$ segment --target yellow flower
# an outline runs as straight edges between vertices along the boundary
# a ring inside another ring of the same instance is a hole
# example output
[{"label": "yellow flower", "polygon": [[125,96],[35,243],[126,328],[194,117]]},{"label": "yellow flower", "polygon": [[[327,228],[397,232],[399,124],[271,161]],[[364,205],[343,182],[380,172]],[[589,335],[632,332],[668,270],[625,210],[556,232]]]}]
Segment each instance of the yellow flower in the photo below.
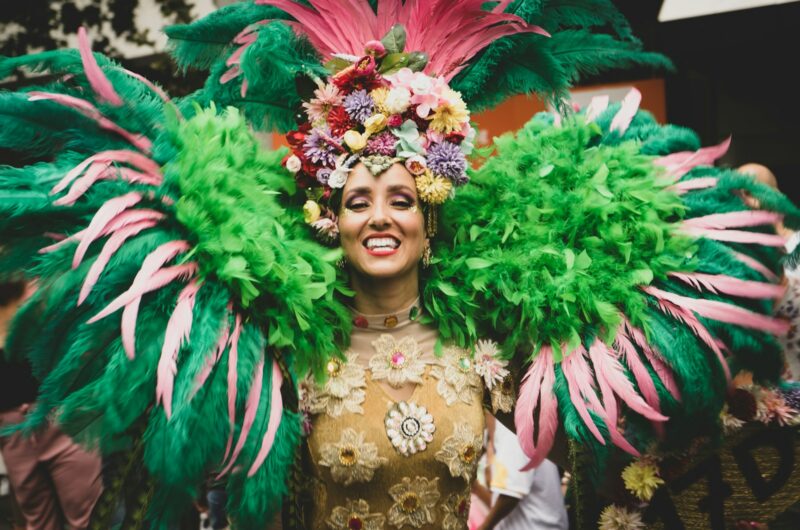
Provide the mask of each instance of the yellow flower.
[{"label": "yellow flower", "polygon": [[625,468],[622,473],[622,477],[626,488],[643,501],[649,501],[660,485],[665,483],[658,475],[658,469],[653,463],[643,460],[639,460],[632,463]]},{"label": "yellow flower", "polygon": [[371,91],[370,95],[374,101],[376,110],[381,113],[387,114],[386,109],[385,103],[387,98],[389,94],[389,89],[385,87],[380,87]]},{"label": "yellow flower", "polygon": [[315,201],[307,200],[303,207],[303,213],[305,222],[310,224],[314,222],[319,219],[321,212],[321,208]]},{"label": "yellow flower", "polygon": [[461,130],[463,124],[469,120],[469,112],[459,93],[450,89],[446,89],[444,93],[446,101],[440,104],[434,113],[431,120],[430,128],[443,134],[448,134],[452,132]]},{"label": "yellow flower", "polygon": [[371,116],[364,122],[365,130],[364,136],[369,136],[384,129],[386,127],[387,119],[385,115],[380,113]]},{"label": "yellow flower", "polygon": [[363,149],[366,145],[368,135],[363,135],[354,130],[348,130],[344,135],[344,140],[350,149],[354,151],[359,151]]},{"label": "yellow flower", "polygon": [[418,194],[421,200],[430,204],[441,204],[446,201],[452,188],[452,183],[447,179],[439,176],[435,176],[430,170],[426,170],[422,175],[417,176],[415,180]]}]

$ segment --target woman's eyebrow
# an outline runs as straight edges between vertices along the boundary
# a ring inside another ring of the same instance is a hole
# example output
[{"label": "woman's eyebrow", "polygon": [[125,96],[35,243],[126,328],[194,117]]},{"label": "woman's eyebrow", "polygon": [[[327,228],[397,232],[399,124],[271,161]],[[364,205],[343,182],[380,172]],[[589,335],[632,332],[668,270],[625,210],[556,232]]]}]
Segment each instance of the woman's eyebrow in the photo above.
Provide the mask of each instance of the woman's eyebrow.
[{"label": "woman's eyebrow", "polygon": [[357,195],[370,195],[372,190],[368,187],[364,186],[360,187],[354,188],[347,192],[346,197],[349,198],[350,196]]},{"label": "woman's eyebrow", "polygon": [[387,190],[390,192],[405,191],[409,192],[413,192],[415,190],[412,190],[409,186],[402,184],[396,184],[388,187]]}]

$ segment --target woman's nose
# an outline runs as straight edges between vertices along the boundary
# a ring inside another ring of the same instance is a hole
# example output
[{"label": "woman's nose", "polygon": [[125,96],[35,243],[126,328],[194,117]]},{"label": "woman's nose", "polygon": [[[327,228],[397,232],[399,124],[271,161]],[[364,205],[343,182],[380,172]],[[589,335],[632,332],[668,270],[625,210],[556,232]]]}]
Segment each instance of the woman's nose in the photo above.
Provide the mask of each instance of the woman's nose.
[{"label": "woman's nose", "polygon": [[380,203],[376,203],[373,208],[372,213],[370,220],[370,226],[374,228],[383,228],[387,226],[391,223],[386,207]]}]

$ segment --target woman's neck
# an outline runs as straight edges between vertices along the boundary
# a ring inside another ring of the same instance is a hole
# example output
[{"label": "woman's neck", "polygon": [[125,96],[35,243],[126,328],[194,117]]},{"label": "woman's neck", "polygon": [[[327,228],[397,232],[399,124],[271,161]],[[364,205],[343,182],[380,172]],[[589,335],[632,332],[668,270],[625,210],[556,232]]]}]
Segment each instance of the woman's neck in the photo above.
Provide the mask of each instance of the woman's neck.
[{"label": "woman's neck", "polygon": [[419,284],[417,270],[412,275],[393,278],[373,278],[361,276],[355,274],[351,275],[351,286],[355,293],[353,307],[357,312],[368,315],[395,313],[412,305],[419,296]]}]

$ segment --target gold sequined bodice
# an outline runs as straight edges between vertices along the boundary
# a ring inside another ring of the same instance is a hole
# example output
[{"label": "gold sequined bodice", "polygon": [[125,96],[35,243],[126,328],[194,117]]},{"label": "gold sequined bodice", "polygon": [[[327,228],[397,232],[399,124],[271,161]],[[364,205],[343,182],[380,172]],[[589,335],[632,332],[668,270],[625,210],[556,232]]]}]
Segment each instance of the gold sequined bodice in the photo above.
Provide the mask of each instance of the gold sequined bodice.
[{"label": "gold sequined bodice", "polygon": [[[437,331],[414,321],[415,307],[398,315],[358,316],[346,362],[333,361],[328,367],[329,379],[319,386],[308,379],[303,386],[303,406],[310,415],[311,431],[307,439],[310,456],[308,493],[313,499],[305,520],[314,528],[346,529],[421,528],[467,529],[470,488],[483,448],[484,414],[484,394],[489,395],[483,375],[493,369],[495,381],[505,374],[502,364],[491,359],[474,357],[469,350],[445,346],[440,357],[433,354]],[[491,385],[497,394],[503,385]]]}]

